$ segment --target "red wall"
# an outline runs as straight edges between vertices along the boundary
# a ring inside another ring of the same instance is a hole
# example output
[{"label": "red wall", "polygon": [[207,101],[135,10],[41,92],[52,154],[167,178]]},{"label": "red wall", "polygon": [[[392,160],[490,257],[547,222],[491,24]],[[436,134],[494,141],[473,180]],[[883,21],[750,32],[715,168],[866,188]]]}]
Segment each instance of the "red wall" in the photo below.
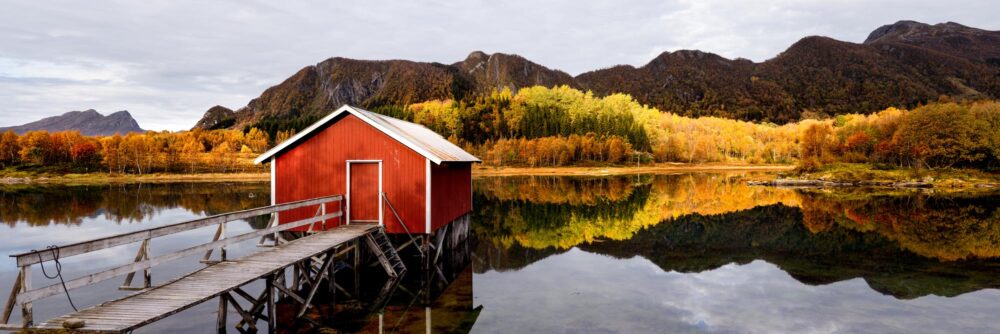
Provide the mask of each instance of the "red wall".
[{"label": "red wall", "polygon": [[[346,160],[382,160],[383,190],[411,232],[423,232],[425,225],[425,189],[426,161],[424,157],[351,114],[344,116],[325,129],[317,130],[311,138],[305,139],[276,158],[275,192],[276,204],[330,195],[345,194]],[[315,207],[282,212],[280,222],[289,222],[310,217],[317,211]],[[388,233],[404,233],[389,208],[385,206],[383,213]],[[328,227],[336,226],[340,221],[328,222]],[[333,212],[334,208],[328,206],[328,212]]]},{"label": "red wall", "polygon": [[445,163],[441,165],[432,164],[432,174],[431,178],[432,190],[432,213],[432,231],[437,229],[472,210],[471,187],[471,163]]}]

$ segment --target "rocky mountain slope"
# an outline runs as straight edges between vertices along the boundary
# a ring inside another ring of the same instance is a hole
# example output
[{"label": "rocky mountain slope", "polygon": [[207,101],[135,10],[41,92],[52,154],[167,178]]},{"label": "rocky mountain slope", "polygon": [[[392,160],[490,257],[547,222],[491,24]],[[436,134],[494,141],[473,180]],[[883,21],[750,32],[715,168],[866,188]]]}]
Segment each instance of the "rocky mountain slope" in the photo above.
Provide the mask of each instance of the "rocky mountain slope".
[{"label": "rocky mountain slope", "polygon": [[87,136],[101,136],[112,135],[116,133],[125,134],[131,132],[145,132],[127,110],[123,110],[105,116],[92,109],[84,111],[73,111],[57,116],[48,117],[37,121],[17,126],[7,127],[0,127],[0,133],[10,130],[20,134],[30,131],[43,130],[51,132],[76,130]]},{"label": "rocky mountain slope", "polygon": [[626,92],[641,102],[663,110],[689,116],[713,116],[782,123],[810,116],[874,111],[891,106],[907,107],[937,99],[944,95],[958,99],[1000,98],[1000,32],[977,29],[950,22],[932,25],[909,21],[902,21],[875,29],[863,43],[851,43],[818,36],[805,37],[774,58],[758,63],[743,59],[728,59],[715,54],[694,50],[667,51],[641,67],[622,65],[583,73],[574,77],[560,71],[547,68],[516,55],[473,52],[464,60],[450,65],[399,60],[376,61],[333,58],[305,68],[235,111],[212,108],[196,128],[242,128],[264,122],[307,123],[344,103],[373,108],[390,105],[401,105],[433,99],[469,99],[505,88],[516,89],[534,85],[552,86],[563,85],[592,91],[598,95]]}]

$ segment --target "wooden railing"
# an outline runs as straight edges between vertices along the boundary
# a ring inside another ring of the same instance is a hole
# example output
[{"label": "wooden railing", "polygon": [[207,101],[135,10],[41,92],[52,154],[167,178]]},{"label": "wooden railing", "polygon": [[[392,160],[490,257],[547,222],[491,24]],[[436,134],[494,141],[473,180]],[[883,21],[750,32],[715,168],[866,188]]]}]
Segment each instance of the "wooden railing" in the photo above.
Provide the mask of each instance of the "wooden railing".
[{"label": "wooden railing", "polygon": [[[7,301],[0,324],[0,328],[11,328],[8,324],[15,305],[20,304],[22,315],[22,329],[31,326],[33,321],[32,302],[77,288],[87,286],[119,276],[128,274],[122,288],[129,289],[134,275],[141,270],[144,274],[144,288],[150,288],[150,268],[162,263],[205,252],[204,261],[209,260],[212,252],[216,248],[220,249],[220,260],[225,261],[225,246],[256,238],[263,238],[274,234],[275,244],[281,241],[278,232],[308,225],[310,232],[318,222],[325,228],[325,221],[342,216],[343,199],[342,195],[336,195],[233,212],[167,225],[85,241],[12,255],[16,260],[19,272]],[[70,280],[62,280],[60,259],[133,243],[142,241],[133,262]],[[215,225],[219,225],[211,242],[153,257],[149,255],[150,241],[155,238]],[[262,215],[271,215],[271,223],[265,228],[230,237],[225,237],[225,223]],[[60,282],[38,288],[32,288],[31,275],[31,266],[53,260]],[[318,206],[316,213],[313,217],[283,224],[277,224],[277,214],[283,211],[311,206]],[[340,202],[336,212],[328,212],[327,203]]]}]

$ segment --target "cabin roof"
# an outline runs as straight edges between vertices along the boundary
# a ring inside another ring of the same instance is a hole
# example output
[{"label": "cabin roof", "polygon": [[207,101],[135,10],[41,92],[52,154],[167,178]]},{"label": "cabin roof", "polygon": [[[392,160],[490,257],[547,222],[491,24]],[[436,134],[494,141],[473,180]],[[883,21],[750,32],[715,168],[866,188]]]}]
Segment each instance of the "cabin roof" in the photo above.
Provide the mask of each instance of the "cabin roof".
[{"label": "cabin roof", "polygon": [[481,162],[481,160],[465,151],[435,132],[421,125],[378,114],[356,107],[345,105],[311,125],[299,133],[264,153],[254,160],[256,164],[263,163],[291,148],[328,124],[338,119],[342,115],[346,113],[352,114],[382,132],[388,135],[421,155],[437,164],[444,162]]}]

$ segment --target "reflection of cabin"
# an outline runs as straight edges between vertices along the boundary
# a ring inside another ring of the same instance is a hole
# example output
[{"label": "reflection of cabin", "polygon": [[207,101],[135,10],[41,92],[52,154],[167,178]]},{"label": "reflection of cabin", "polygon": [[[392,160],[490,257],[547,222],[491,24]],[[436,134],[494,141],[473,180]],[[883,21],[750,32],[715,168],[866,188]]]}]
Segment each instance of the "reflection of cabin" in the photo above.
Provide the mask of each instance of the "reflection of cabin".
[{"label": "reflection of cabin", "polygon": [[[339,194],[345,195],[344,210],[347,221],[384,224],[389,233],[405,233],[400,219],[412,234],[429,234],[453,221],[464,218],[472,209],[471,164],[480,160],[426,127],[345,105],[257,158],[254,163],[271,163],[271,191],[272,203],[277,204]],[[280,213],[279,222],[292,221],[309,217],[317,211],[314,207]],[[339,224],[339,221],[327,221],[328,227]],[[399,221],[391,210],[399,215]]]}]

